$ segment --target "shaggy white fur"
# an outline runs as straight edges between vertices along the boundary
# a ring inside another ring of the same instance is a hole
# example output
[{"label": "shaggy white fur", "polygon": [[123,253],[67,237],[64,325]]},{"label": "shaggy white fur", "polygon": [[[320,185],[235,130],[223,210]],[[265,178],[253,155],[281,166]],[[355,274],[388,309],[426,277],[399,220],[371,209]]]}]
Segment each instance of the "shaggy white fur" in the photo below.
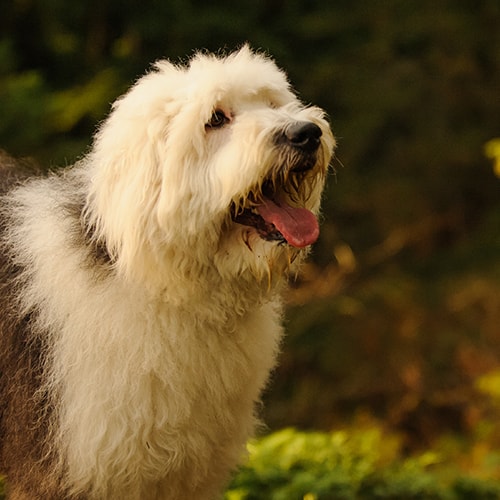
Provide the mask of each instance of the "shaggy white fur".
[{"label": "shaggy white fur", "polygon": [[[274,364],[282,333],[280,295],[288,271],[294,271],[316,235],[308,232],[318,213],[325,175],[335,143],[322,110],[302,105],[292,92],[285,76],[270,59],[245,47],[225,58],[199,53],[184,67],[161,61],[113,106],[112,113],[100,128],[90,154],[66,172],[29,180],[11,190],[3,199],[6,228],[3,244],[11,267],[20,270],[12,284],[19,318],[29,315],[30,334],[41,343],[42,375],[26,405],[35,397],[48,407],[43,457],[50,457],[46,482],[56,486],[44,498],[204,500],[215,498],[244,454],[244,445],[255,426],[254,406]],[[12,484],[12,498],[27,498],[21,479]]]}]

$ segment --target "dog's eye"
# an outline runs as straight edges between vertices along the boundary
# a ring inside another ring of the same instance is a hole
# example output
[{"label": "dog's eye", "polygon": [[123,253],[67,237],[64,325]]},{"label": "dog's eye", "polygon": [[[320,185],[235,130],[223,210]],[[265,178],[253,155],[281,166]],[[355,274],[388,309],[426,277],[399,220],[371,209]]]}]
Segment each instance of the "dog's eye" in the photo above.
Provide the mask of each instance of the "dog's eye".
[{"label": "dog's eye", "polygon": [[206,128],[213,129],[221,128],[222,127],[230,121],[230,119],[226,116],[224,112],[220,110],[215,110],[212,115],[208,123],[206,124]]}]

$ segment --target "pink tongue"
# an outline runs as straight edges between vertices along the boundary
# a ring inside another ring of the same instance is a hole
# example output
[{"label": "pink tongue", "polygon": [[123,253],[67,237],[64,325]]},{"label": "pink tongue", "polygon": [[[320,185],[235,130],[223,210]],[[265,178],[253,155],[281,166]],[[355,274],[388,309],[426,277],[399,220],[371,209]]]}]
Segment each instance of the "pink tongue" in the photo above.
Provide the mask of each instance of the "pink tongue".
[{"label": "pink tongue", "polygon": [[314,214],[305,208],[295,208],[286,204],[280,205],[271,200],[266,198],[261,205],[257,207],[258,212],[265,221],[273,224],[291,246],[301,248],[313,244],[317,239],[319,235],[319,227],[318,222]]}]

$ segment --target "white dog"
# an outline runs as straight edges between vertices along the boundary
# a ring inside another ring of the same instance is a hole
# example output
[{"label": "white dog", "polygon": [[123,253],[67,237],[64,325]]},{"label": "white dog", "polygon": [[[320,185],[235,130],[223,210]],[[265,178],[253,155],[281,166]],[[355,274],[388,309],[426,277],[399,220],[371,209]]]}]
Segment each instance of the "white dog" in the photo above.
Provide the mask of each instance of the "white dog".
[{"label": "white dog", "polygon": [[1,157],[2,168],[0,284],[0,466],[6,477],[11,499],[36,500],[88,499],[197,500],[216,498],[244,453],[244,446],[256,423],[254,408],[274,364],[282,333],[279,295],[287,276],[318,236],[318,214],[322,189],[335,141],[321,109],[304,106],[291,91],[285,76],[270,59],[245,48],[224,58],[199,53],[183,68],[162,60],[119,100],[97,134],[91,152],[72,168],[46,176],[34,176],[5,155]]}]

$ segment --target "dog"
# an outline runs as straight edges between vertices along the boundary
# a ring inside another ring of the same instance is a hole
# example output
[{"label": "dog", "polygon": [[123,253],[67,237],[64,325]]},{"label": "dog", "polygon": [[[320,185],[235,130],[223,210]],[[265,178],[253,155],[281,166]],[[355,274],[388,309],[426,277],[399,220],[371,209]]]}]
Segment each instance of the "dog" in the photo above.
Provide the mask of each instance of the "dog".
[{"label": "dog", "polygon": [[113,104],[111,112],[98,129],[88,153],[71,167],[43,175],[30,165],[1,154],[0,350],[0,472],[6,476],[9,499],[207,500],[217,498],[244,455],[246,442],[257,426],[256,405],[275,362],[283,332],[281,296],[289,274],[295,272],[317,237],[321,195],[336,142],[323,110],[300,103],[283,72],[270,57],[245,46],[224,56],[200,52],[181,65],[161,60]]}]

